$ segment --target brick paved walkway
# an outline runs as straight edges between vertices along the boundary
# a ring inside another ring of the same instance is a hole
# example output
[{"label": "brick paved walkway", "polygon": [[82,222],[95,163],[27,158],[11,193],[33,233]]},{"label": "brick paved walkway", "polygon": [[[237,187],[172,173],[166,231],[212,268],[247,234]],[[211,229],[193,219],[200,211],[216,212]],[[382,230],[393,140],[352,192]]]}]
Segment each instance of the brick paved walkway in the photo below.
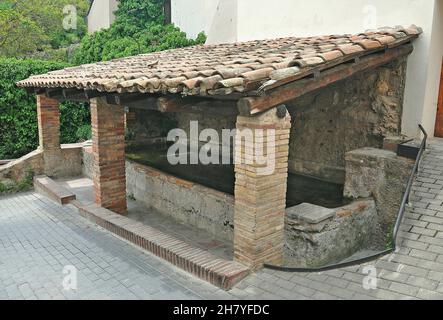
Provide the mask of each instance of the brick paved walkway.
[{"label": "brick paved walkway", "polygon": [[[226,293],[219,289],[196,279],[155,257],[145,253],[101,228],[80,217],[73,207],[62,207],[35,193],[26,193],[0,199],[0,299],[192,299],[211,298],[218,299],[226,297]],[[71,265],[77,267],[78,291],[64,291],[62,283],[64,277],[63,268]]]},{"label": "brick paved walkway", "polygon": [[[443,140],[432,140],[423,160],[419,177],[414,185],[412,198],[413,206],[408,209],[401,231],[401,248],[396,253],[365,265],[315,274],[297,274],[263,270],[250,276],[228,293],[192,277],[151,255],[146,253],[79,217],[73,208],[59,206],[33,192],[0,198],[0,299],[25,299],[195,299],[443,299]],[[63,268],[67,265],[73,265],[78,268],[78,290],[67,292],[62,288]],[[373,265],[377,271],[377,290],[367,290],[363,288],[364,268]]]}]

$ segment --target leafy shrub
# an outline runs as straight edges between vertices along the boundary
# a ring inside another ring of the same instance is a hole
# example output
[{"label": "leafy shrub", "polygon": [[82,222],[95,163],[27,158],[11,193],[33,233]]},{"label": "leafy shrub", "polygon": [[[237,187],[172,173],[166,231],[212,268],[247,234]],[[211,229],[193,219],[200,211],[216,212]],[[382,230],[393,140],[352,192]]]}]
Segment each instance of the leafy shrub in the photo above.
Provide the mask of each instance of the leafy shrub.
[{"label": "leafy shrub", "polygon": [[[78,43],[87,31],[85,17],[89,4],[89,0],[0,0],[0,56],[5,57],[10,57],[31,58],[36,54],[43,53],[42,58],[46,59],[44,52],[68,46],[73,43]],[[67,14],[72,12],[64,12],[64,8],[70,9],[66,5],[75,6],[77,15],[76,24],[76,28],[67,31],[63,26],[63,20],[69,18]],[[62,55],[57,52],[54,52],[57,58],[66,59],[66,55]]]},{"label": "leafy shrub", "polygon": [[[5,158],[17,158],[37,148],[38,144],[38,130],[36,106],[36,100],[35,95],[30,95],[23,89],[16,87],[15,82],[25,79],[34,74],[40,74],[66,67],[66,63],[34,60],[0,59],[0,159]],[[60,108],[61,112],[61,143],[70,143],[77,142],[77,132],[78,128],[86,124],[90,124],[90,112],[87,104],[71,103],[63,103]]]},{"label": "leafy shrub", "polygon": [[8,190],[8,189],[0,180],[0,194],[3,194],[7,192]]},{"label": "leafy shrub", "polygon": [[34,173],[32,170],[28,170],[24,179],[22,180],[16,183],[17,182],[10,181],[4,182],[0,181],[0,195],[9,194],[11,193],[22,192],[30,190],[33,188],[33,181]]},{"label": "leafy shrub", "polygon": [[89,124],[84,124],[77,129],[76,136],[78,141],[84,141],[91,140],[92,138],[92,134],[91,125]]},{"label": "leafy shrub", "polygon": [[81,42],[80,46],[75,52],[73,60],[74,64],[83,64],[106,60],[139,54],[152,52],[204,43],[206,38],[202,32],[195,40],[187,39],[186,34],[172,24],[164,25],[163,4],[163,0],[121,0],[116,15],[116,19],[109,29],[99,31],[84,37]]}]

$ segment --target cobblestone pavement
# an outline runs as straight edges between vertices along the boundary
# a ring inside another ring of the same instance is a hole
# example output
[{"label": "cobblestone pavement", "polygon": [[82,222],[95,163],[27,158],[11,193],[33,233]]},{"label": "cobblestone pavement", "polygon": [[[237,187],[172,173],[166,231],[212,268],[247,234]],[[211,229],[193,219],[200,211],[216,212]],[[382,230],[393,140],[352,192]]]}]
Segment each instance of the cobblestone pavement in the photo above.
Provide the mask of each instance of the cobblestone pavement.
[{"label": "cobblestone pavement", "polygon": [[[159,259],[139,249],[80,217],[71,206],[62,207],[33,192],[0,198],[0,299],[443,299],[443,140],[432,140],[423,160],[419,176],[414,185],[412,197],[413,205],[408,210],[400,232],[401,245],[399,251],[369,264],[320,273],[310,274],[287,273],[269,270],[262,270],[248,277],[228,293],[195,278]],[[77,268],[78,286],[76,291],[65,291],[62,284],[65,276],[62,269],[71,265]],[[377,274],[377,289],[365,290],[363,284],[367,276],[367,267],[375,267]]]}]

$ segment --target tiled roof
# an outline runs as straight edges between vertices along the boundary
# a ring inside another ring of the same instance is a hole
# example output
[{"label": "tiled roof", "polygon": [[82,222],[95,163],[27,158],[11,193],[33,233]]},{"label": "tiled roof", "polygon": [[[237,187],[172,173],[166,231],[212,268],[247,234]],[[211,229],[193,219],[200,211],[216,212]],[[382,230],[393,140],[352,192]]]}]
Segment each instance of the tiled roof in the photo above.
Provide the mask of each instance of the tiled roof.
[{"label": "tiled roof", "polygon": [[53,88],[72,88],[94,90],[105,92],[178,93],[185,95],[226,95],[234,93],[247,93],[265,86],[274,86],[299,79],[320,71],[356,58],[409,42],[423,32],[416,26],[406,27],[384,28],[355,35],[334,35],[300,38],[294,37],[229,44],[194,46],[141,55],[74,67],[39,75],[17,83],[20,87]]}]

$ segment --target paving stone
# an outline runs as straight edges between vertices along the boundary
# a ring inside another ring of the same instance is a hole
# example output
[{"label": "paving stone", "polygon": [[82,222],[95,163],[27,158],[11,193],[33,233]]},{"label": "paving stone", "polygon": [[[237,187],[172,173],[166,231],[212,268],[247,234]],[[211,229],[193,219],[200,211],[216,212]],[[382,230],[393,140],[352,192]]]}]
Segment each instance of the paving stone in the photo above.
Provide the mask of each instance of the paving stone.
[{"label": "paving stone", "polygon": [[402,247],[407,247],[413,249],[425,250],[426,249],[429,247],[429,244],[423,242],[411,240],[404,240],[402,243]]},{"label": "paving stone", "polygon": [[399,272],[417,276],[426,277],[429,271],[428,269],[422,268],[407,265],[403,265],[398,269],[399,271]]},{"label": "paving stone", "polygon": [[420,258],[433,261],[437,258],[437,254],[431,252],[419,250],[417,249],[412,249],[410,253],[411,256]]},{"label": "paving stone", "polygon": [[[117,280],[114,274],[105,271],[110,265],[105,261],[112,261],[123,262],[115,266],[128,266],[119,271],[123,277],[131,277],[134,284],[141,283],[147,286],[151,285],[157,288],[156,293],[178,297],[180,292],[189,296],[189,288],[177,283],[173,288],[168,283],[169,276],[165,276],[165,284],[158,280],[153,281],[149,273],[145,273],[140,269],[151,270],[154,276],[160,273],[154,268],[159,259],[146,254],[107,232],[101,230],[79,216],[74,210],[59,206],[34,193],[23,193],[7,199],[0,198],[0,206],[8,202],[8,210],[0,210],[0,231],[5,222],[13,217],[22,221],[15,229],[15,224],[7,223],[13,229],[8,232],[0,232],[0,244],[9,241],[9,237],[13,235],[21,240],[19,244],[16,240],[8,244],[16,247],[13,259],[9,259],[0,271],[0,285],[6,278],[8,286],[4,288],[4,293],[10,299],[78,299],[86,297],[103,299],[108,298],[123,299],[149,298],[149,294],[141,286],[137,291],[139,295],[135,295],[121,280]],[[79,291],[69,293],[62,291],[63,267],[70,264],[83,266],[78,276]],[[194,292],[198,292],[197,287],[211,286],[197,279]],[[0,245],[0,257],[11,256],[5,251],[5,247]],[[171,269],[171,275],[178,274],[176,269],[164,262],[165,267]],[[41,250],[39,246],[27,245],[36,242],[40,243],[48,250]],[[84,243],[90,248],[96,248],[96,250],[85,250]],[[139,281],[139,277],[144,277],[147,281]],[[204,297],[195,295],[198,299]],[[23,200],[20,205],[16,202]]]},{"label": "paving stone", "polygon": [[329,284],[334,288],[334,287],[345,288],[349,286],[350,281],[347,281],[347,280],[334,277],[329,277],[324,281]]},{"label": "paving stone", "polygon": [[443,281],[443,272],[435,271],[431,270],[431,272],[430,270],[427,278],[430,279],[441,282]]},{"label": "paving stone", "polygon": [[[258,271],[227,293],[178,270],[162,260],[144,252],[80,217],[72,206],[62,207],[33,192],[0,198],[0,298],[19,299],[163,299],[299,299],[443,299],[443,233],[440,228],[443,220],[443,194],[432,193],[426,197],[418,191],[412,208],[405,213],[405,222],[399,235],[401,241],[399,251],[371,263],[377,267],[377,290],[364,290],[363,281],[366,275],[362,273],[362,265],[319,273],[286,273],[267,269]],[[422,188],[425,183],[443,185],[443,180],[436,170],[431,169],[443,156],[443,148],[435,150],[431,141],[430,148],[423,160],[428,169],[420,171],[417,181],[413,188]],[[70,264],[78,266],[79,291],[68,293],[62,290],[63,267]],[[427,189],[441,192],[440,187],[426,185]]]},{"label": "paving stone", "polygon": [[422,288],[430,290],[435,290],[438,286],[439,282],[437,281],[432,280],[421,277],[411,276],[407,279],[406,283],[410,285],[414,286],[418,288]]},{"label": "paving stone", "polygon": [[418,293],[419,289],[419,288],[406,284],[394,282],[390,285],[390,290],[403,294],[410,296],[414,296]]},{"label": "paving stone", "polygon": [[431,223],[429,223],[426,228],[429,229],[439,231],[443,231],[443,224]]},{"label": "paving stone", "polygon": [[443,300],[443,293],[441,293],[425,289],[420,289],[418,294],[417,295],[418,298],[426,300]]},{"label": "paving stone", "polygon": [[395,282],[401,282],[406,283],[409,277],[409,275],[405,273],[394,272],[390,271],[382,270],[383,271],[379,272],[379,277],[383,279],[388,280]]},{"label": "paving stone", "polygon": [[[431,252],[433,252],[439,255],[439,258],[437,259],[441,259],[443,255],[443,246],[436,245],[430,245],[427,250]],[[441,244],[443,245],[443,243]]]},{"label": "paving stone", "polygon": [[420,221],[418,220],[405,218],[403,221],[403,223],[404,225],[415,226],[423,228],[427,228],[426,227],[429,223],[426,221]]},{"label": "paving stone", "polygon": [[411,230],[412,233],[417,233],[415,234],[423,235],[431,237],[434,237],[437,233],[437,231],[435,230],[428,229],[414,226]]}]

